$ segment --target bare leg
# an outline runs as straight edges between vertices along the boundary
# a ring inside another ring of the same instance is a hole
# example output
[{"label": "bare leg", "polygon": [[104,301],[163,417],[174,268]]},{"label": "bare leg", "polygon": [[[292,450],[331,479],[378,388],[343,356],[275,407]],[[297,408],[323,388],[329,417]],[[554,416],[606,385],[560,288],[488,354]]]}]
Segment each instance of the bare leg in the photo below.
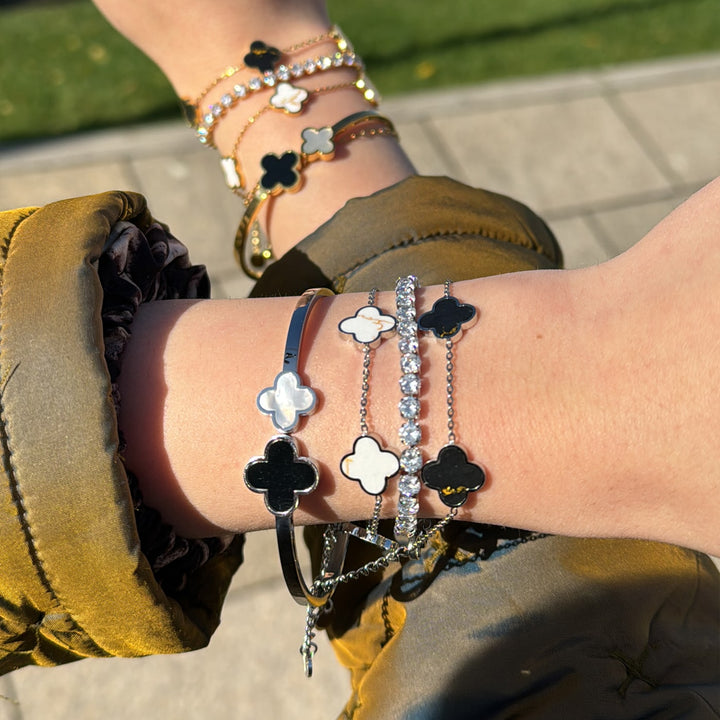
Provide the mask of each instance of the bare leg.
[{"label": "bare leg", "polygon": [[[253,4],[240,0],[217,0],[177,4],[163,0],[130,3],[118,0],[98,0],[96,4],[114,26],[157,63],[181,97],[196,98],[211,81],[228,66],[241,62],[252,41],[261,40],[280,49],[326,32],[330,24],[324,2],[320,0],[276,0]],[[278,257],[328,219],[351,198],[368,195],[413,174],[414,168],[394,137],[379,137],[372,141],[353,143],[333,163],[314,163],[300,192],[279,197],[272,204],[272,248]],[[265,113],[244,135],[237,156],[252,186],[260,175],[259,160],[268,152],[278,153],[299,147],[300,133],[305,128],[329,125],[348,115],[370,107],[355,88],[347,88],[316,96],[304,113],[291,117],[277,113]],[[266,91],[243,101],[223,118],[215,135],[216,146],[222,155],[228,155],[250,117],[269,101]],[[353,69],[336,69],[304,79],[297,83],[310,89],[349,82],[356,78]],[[208,94],[204,104],[214,101],[225,91],[220,86]],[[237,80],[257,76],[257,71],[238,72]],[[297,58],[312,57],[318,50],[310,48]],[[243,205],[238,202],[239,215]]]}]

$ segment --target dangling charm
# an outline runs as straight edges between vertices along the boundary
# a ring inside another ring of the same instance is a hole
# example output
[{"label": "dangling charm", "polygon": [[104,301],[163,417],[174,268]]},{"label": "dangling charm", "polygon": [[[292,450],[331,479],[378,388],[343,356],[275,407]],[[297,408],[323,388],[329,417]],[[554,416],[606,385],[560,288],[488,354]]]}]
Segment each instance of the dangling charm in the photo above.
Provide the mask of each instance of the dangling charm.
[{"label": "dangling charm", "polygon": [[476,310],[472,305],[460,303],[457,299],[449,295],[449,283],[445,283],[446,294],[434,303],[432,310],[421,315],[418,321],[419,329],[426,332],[433,332],[436,338],[441,339],[452,338],[456,343],[460,338],[465,324],[467,330],[476,322],[477,318]]},{"label": "dangling charm", "polygon": [[263,494],[267,509],[275,516],[286,516],[293,513],[297,507],[299,495],[309,494],[317,487],[319,476],[318,469],[309,458],[300,457],[294,439],[287,435],[279,435],[272,438],[266,445],[263,456],[250,459],[244,470],[244,480],[247,487],[254,492]]},{"label": "dangling charm", "polygon": [[476,309],[471,305],[461,303],[450,295],[450,281],[446,281],[443,297],[434,303],[432,310],[420,316],[418,320],[418,328],[426,332],[431,332],[439,339],[445,341],[446,353],[446,387],[448,442],[439,452],[436,460],[426,463],[421,472],[423,483],[428,487],[437,491],[442,502],[454,510],[464,504],[470,493],[481,489],[485,483],[486,475],[484,469],[479,465],[469,462],[465,451],[456,444],[454,413],[454,344],[460,338],[464,326],[469,327],[474,324],[477,318]]},{"label": "dangling charm", "polygon": [[250,52],[244,56],[244,63],[246,67],[258,69],[262,72],[272,72],[279,61],[281,56],[281,51],[274,47],[266,45],[263,41],[253,41],[250,46]]},{"label": "dangling charm", "polygon": [[340,464],[341,473],[349,479],[358,481],[362,489],[367,493],[374,496],[379,496],[385,491],[388,479],[395,475],[399,469],[399,462],[397,457],[394,453],[382,449],[381,444],[372,436],[368,434],[357,437],[353,445],[353,452],[343,457]]},{"label": "dangling charm", "polygon": [[442,502],[449,507],[459,507],[466,501],[469,493],[479,490],[485,483],[485,473],[481,466],[469,462],[465,453],[460,447],[454,444],[448,444],[439,451],[437,460],[429,462],[422,468],[422,479],[426,486],[437,491]]}]

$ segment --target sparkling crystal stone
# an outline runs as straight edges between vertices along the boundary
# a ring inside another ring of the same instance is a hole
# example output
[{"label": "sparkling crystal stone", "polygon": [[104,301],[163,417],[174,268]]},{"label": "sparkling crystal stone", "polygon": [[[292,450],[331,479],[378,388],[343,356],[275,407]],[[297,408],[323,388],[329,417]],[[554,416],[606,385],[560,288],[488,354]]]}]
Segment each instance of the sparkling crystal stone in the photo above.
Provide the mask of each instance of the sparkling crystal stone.
[{"label": "sparkling crystal stone", "polygon": [[208,133],[208,129],[205,127],[201,126],[197,128],[196,133],[200,138],[207,138]]},{"label": "sparkling crystal stone", "polygon": [[402,451],[400,458],[400,464],[402,469],[408,473],[413,474],[419,472],[422,467],[422,455],[420,449],[416,447],[411,447]]},{"label": "sparkling crystal stone", "polygon": [[416,336],[418,331],[418,327],[416,322],[412,321],[404,321],[398,323],[398,334],[402,337]]},{"label": "sparkling crystal stone", "polygon": [[404,475],[399,482],[399,493],[404,496],[414,497],[420,492],[421,486],[419,478],[415,475]]},{"label": "sparkling crystal stone", "polygon": [[232,95],[228,94],[224,94],[221,98],[220,101],[222,105],[226,108],[230,107],[231,104],[232,106],[233,99]]},{"label": "sparkling crystal stone", "polygon": [[290,78],[290,69],[285,65],[280,65],[275,72],[276,77],[281,81],[288,81]]},{"label": "sparkling crystal stone", "polygon": [[399,309],[403,309],[410,308],[414,307],[415,302],[414,298],[414,294],[399,293],[396,299],[396,304]]},{"label": "sparkling crystal stone", "polygon": [[301,77],[304,73],[303,67],[300,63],[295,63],[290,66],[290,72],[293,78],[297,78]]},{"label": "sparkling crystal stone", "polygon": [[398,306],[397,311],[397,317],[398,321],[414,321],[416,317],[416,311],[414,306],[411,304],[407,306]]},{"label": "sparkling crystal stone", "polygon": [[215,116],[209,113],[203,116],[203,122],[207,125],[211,125],[213,124],[215,120]]},{"label": "sparkling crystal stone", "polygon": [[343,65],[343,54],[340,52],[336,52],[333,56],[332,61],[333,59],[333,64],[335,67],[339,67]]},{"label": "sparkling crystal stone", "polygon": [[415,397],[404,397],[399,403],[399,410],[402,417],[408,419],[416,418],[419,414],[420,408],[420,401]]},{"label": "sparkling crystal stone", "polygon": [[248,89],[253,92],[260,90],[264,86],[261,78],[256,77],[251,79],[248,83]]},{"label": "sparkling crystal stone", "polygon": [[233,86],[233,92],[237,98],[244,98],[247,94],[247,87],[244,85],[237,84]]},{"label": "sparkling crystal stone", "polygon": [[305,74],[310,75],[314,73],[317,69],[316,62],[312,59],[307,59],[304,64],[304,70]]},{"label": "sparkling crystal stone", "polygon": [[318,68],[322,70],[329,70],[332,66],[332,59],[328,56],[325,56],[318,58]]},{"label": "sparkling crystal stone", "polygon": [[263,75],[263,82],[265,86],[270,87],[275,86],[276,82],[276,76],[273,72],[268,72]]},{"label": "sparkling crystal stone", "polygon": [[405,354],[401,356],[400,366],[403,373],[407,374],[411,374],[419,372],[421,365],[420,360],[420,356],[416,354]]},{"label": "sparkling crystal stone", "polygon": [[415,516],[406,517],[398,516],[396,521],[394,530],[396,535],[404,535],[409,536],[414,535],[417,527],[417,521]]},{"label": "sparkling crystal stone", "polygon": [[404,496],[399,499],[398,506],[399,512],[404,513],[408,515],[413,515],[417,513],[419,509],[419,502],[416,498],[408,496]]},{"label": "sparkling crystal stone", "polygon": [[217,118],[218,117],[222,115],[223,111],[223,107],[220,105],[211,105],[209,109],[213,116]]},{"label": "sparkling crystal stone", "polygon": [[405,445],[414,446],[420,442],[422,435],[421,428],[412,420],[402,426],[399,431],[399,438]]},{"label": "sparkling crystal stone", "polygon": [[408,337],[404,337],[400,338],[398,345],[401,354],[412,353],[416,353],[419,346],[419,342],[417,336],[412,336]]},{"label": "sparkling crystal stone", "polygon": [[416,395],[419,393],[421,385],[420,378],[417,374],[409,373],[402,376],[399,382],[401,392],[405,395]]},{"label": "sparkling crystal stone", "polygon": [[351,66],[355,64],[355,57],[354,53],[345,53],[344,56],[344,64],[348,66]]}]

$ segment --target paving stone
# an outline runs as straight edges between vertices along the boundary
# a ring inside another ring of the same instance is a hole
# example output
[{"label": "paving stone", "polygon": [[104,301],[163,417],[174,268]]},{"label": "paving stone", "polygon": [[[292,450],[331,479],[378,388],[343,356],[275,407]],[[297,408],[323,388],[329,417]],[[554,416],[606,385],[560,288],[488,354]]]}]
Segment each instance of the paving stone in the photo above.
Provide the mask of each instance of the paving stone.
[{"label": "paving stone", "polygon": [[57,168],[51,171],[41,171],[21,172],[5,169],[0,176],[0,208],[4,209],[45,204],[69,197],[74,197],[117,189],[126,190],[139,190],[135,179],[126,163],[121,161]]},{"label": "paving stone", "polygon": [[600,98],[583,98],[551,104],[516,108],[432,120],[436,130],[473,184],[516,197],[539,211],[576,207],[586,209],[594,204],[666,187],[666,180],[607,102]]},{"label": "paving stone", "polygon": [[442,142],[432,127],[425,123],[414,122],[396,124],[403,147],[414,165],[419,174],[431,176],[447,176],[462,182],[467,182],[463,172],[452,156],[448,155],[442,146]]},{"label": "paving stone", "polygon": [[473,112],[485,112],[492,109],[551,103],[566,99],[595,95],[601,93],[601,84],[593,72],[579,71],[539,77],[508,79],[472,86],[460,86],[398,96],[383,102],[382,111],[399,123],[412,122],[429,118],[443,118],[455,115],[466,115]]},{"label": "paving stone", "polygon": [[[276,536],[274,530],[246,533],[243,564],[233,580],[229,593],[243,593],[249,588],[262,584],[275,583],[281,581],[281,573],[279,563]],[[279,593],[282,597],[282,608],[287,598],[287,592],[283,587]],[[298,546],[302,545],[298,541]]]},{"label": "paving stone", "polygon": [[11,676],[0,677],[0,720],[22,720],[22,715],[19,702],[17,701],[15,687]]},{"label": "paving stone", "polygon": [[686,183],[707,182],[718,174],[720,166],[720,144],[716,141],[720,134],[720,77],[710,80],[622,92],[618,99],[637,125],[650,138],[652,151],[669,165],[680,180]]},{"label": "paving stone", "polygon": [[555,234],[563,252],[565,269],[573,269],[586,267],[598,264],[608,259],[613,255],[597,236],[586,217],[577,216],[549,222],[549,226]]},{"label": "paving stone", "polygon": [[[14,698],[19,704],[23,720],[126,720],[130,718],[172,718],[176,720],[210,720],[274,718],[293,720],[336,717],[347,700],[349,686],[348,675],[337,663],[324,635],[318,636],[320,648],[316,656],[314,678],[304,678],[299,650],[304,624],[304,609],[293,602],[279,582],[256,590],[232,594],[225,607],[222,624],[208,648],[184,655],[133,659],[92,659],[52,669],[26,668],[13,674]],[[275,599],[281,597],[285,600],[280,607]],[[6,720],[21,720],[11,716]]]},{"label": "paving stone", "polygon": [[3,146],[0,155],[0,174],[11,171],[44,170],[122,160],[132,157],[147,157],[164,155],[177,156],[201,149],[182,121],[174,120],[92,131],[48,139],[42,139]]},{"label": "paving stone", "polygon": [[212,275],[231,269],[240,272],[235,263],[233,253],[233,240],[243,209],[241,200],[229,191],[224,183],[215,154],[199,147],[180,156],[140,157],[132,160],[131,164],[143,192],[149,199],[149,205],[154,215],[170,226],[172,232],[188,246],[193,262],[207,265]]},{"label": "paving stone", "polygon": [[255,283],[255,281],[245,276],[243,272],[237,267],[230,269],[226,269],[216,273],[210,272],[212,287],[212,297],[221,299],[234,298],[244,298],[248,295]]},{"label": "paving stone", "polygon": [[614,254],[618,254],[626,250],[643,238],[645,234],[684,200],[687,196],[683,195],[647,203],[618,208],[595,213],[594,218],[598,225],[606,244],[614,249]]},{"label": "paving stone", "polygon": [[602,85],[618,90],[635,89],[639,87],[650,87],[676,85],[683,83],[692,83],[708,79],[717,79],[720,75],[720,53],[712,52],[637,62],[605,67],[594,71],[594,76]]}]

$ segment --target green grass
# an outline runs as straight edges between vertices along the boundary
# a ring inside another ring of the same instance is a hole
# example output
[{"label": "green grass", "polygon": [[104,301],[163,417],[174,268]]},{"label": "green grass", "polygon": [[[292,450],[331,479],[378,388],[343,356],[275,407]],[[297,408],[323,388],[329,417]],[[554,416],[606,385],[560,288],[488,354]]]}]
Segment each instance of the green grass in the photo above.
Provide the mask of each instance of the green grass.
[{"label": "green grass", "polygon": [[[384,95],[408,91],[481,82],[501,78],[548,73],[637,60],[720,50],[720,0],[370,0],[354,3],[344,0],[330,0],[331,15],[346,31],[365,60],[371,77]],[[176,100],[167,82],[150,61],[112,30],[88,1],[76,0],[58,5],[18,6],[0,11],[0,141],[51,135],[171,116],[178,112]]]}]

